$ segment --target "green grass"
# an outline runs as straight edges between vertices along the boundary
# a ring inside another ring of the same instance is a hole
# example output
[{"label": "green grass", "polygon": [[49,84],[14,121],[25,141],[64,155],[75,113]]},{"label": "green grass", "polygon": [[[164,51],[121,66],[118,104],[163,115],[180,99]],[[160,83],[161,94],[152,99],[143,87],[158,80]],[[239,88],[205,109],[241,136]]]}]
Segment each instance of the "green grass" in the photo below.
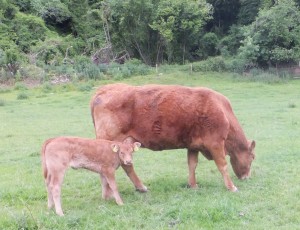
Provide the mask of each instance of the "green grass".
[{"label": "green grass", "polygon": [[[18,90],[8,90],[0,94],[2,105],[0,111],[0,229],[244,229],[300,229],[300,180],[299,171],[300,159],[299,155],[300,113],[300,80],[274,84],[239,81],[227,74],[216,73],[185,75],[179,72],[171,74],[130,78],[122,81],[133,84],[159,83],[164,84],[180,84],[190,86],[206,86],[221,92],[229,98],[248,138],[257,140],[256,157],[252,167],[252,177],[245,181],[239,181],[230,168],[230,174],[240,192],[236,193],[228,192],[214,163],[201,156],[197,170],[197,178],[200,188],[196,190],[186,188],[188,171],[187,170],[186,150],[177,150],[157,152],[142,149],[134,155],[136,172],[149,189],[148,193],[142,194],[137,192],[121,168],[117,172],[117,183],[125,205],[120,207],[113,201],[102,201],[99,175],[88,171],[71,169],[66,173],[62,193],[62,207],[66,214],[63,218],[56,216],[53,211],[47,211],[47,197],[41,170],[40,149],[44,140],[51,137],[63,135],[72,135],[94,138],[94,133],[89,108],[89,100],[95,89],[87,85],[80,86],[74,85],[52,87],[46,86],[25,91],[30,96],[25,100],[18,100]],[[94,85],[101,85],[113,81],[104,81]]]}]

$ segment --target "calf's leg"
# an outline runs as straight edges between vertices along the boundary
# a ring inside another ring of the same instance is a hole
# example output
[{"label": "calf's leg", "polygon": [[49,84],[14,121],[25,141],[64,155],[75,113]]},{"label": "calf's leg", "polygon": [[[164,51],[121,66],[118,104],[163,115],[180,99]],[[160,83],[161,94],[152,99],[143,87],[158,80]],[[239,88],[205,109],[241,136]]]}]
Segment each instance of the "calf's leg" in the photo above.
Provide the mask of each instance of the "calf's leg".
[{"label": "calf's leg", "polygon": [[45,181],[47,189],[48,205],[48,209],[52,209],[54,206],[54,202],[51,187],[50,189],[51,175],[48,174],[46,179]]},{"label": "calf's leg", "polygon": [[[125,165],[123,164],[121,165],[124,170],[134,185],[137,191],[142,192],[147,192],[147,188],[141,181],[138,177],[136,173],[135,172],[133,165]],[[123,140],[124,143],[128,143],[132,144],[137,141],[136,140],[130,136]]]},{"label": "calf's leg", "polygon": [[55,207],[55,211],[57,215],[61,216],[65,216],[64,215],[61,205],[61,186],[63,181],[64,173],[58,172],[60,173],[55,173],[55,175],[52,175],[51,178],[49,185],[49,190],[50,188],[53,199]]},{"label": "calf's leg", "polygon": [[123,202],[118,191],[117,185],[116,185],[114,172],[110,171],[108,173],[107,171],[104,175],[106,178],[108,184],[111,189],[117,204],[119,205],[123,205]]},{"label": "calf's leg", "polygon": [[102,188],[102,198],[106,200],[112,197],[113,195],[112,191],[105,177],[105,175],[104,177],[101,173],[100,175]]},{"label": "calf's leg", "polygon": [[196,179],[195,172],[198,162],[198,156],[199,152],[188,149],[187,155],[188,159],[189,174],[188,185],[191,188],[197,188],[198,186],[196,182]]}]

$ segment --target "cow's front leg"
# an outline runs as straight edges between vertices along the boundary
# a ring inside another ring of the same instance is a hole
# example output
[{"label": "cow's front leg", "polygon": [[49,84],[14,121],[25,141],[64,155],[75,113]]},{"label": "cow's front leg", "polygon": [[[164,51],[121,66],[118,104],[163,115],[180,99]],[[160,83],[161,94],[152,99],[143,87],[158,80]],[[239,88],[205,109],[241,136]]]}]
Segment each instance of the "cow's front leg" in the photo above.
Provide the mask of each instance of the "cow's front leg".
[{"label": "cow's front leg", "polygon": [[140,180],[136,174],[134,169],[133,166],[134,165],[125,165],[123,164],[121,165],[124,170],[134,185],[137,191],[142,192],[147,192],[147,187],[144,185],[143,184]]},{"label": "cow's front leg", "polygon": [[189,174],[188,185],[191,188],[197,188],[198,186],[196,182],[196,179],[195,172],[198,162],[198,156],[199,152],[197,151],[192,150],[188,149],[187,155],[188,161]]},{"label": "cow's front leg", "polygon": [[212,150],[213,159],[214,159],[216,166],[217,164],[218,169],[222,175],[226,188],[231,191],[234,192],[239,191],[233,183],[229,175],[228,170],[227,164],[225,156],[224,146],[222,145],[216,145]]}]

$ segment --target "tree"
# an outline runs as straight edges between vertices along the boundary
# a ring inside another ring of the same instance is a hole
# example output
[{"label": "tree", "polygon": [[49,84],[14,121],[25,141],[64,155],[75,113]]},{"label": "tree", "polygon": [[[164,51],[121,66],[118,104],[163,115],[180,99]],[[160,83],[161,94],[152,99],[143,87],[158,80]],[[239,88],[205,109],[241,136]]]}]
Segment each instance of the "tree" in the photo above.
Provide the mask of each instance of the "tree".
[{"label": "tree", "polygon": [[206,1],[180,0],[164,0],[159,3],[157,10],[155,18],[152,24],[151,23],[151,28],[158,31],[164,42],[165,47],[167,52],[168,61],[169,63],[173,61],[177,62],[181,61],[175,58],[177,57],[182,57],[181,62],[184,63],[187,55],[190,53],[190,49],[198,42],[200,37],[200,33],[203,27],[210,18],[211,20],[212,10],[211,5],[206,3]]},{"label": "tree", "polygon": [[44,40],[46,36],[47,29],[42,19],[38,17],[30,15],[27,15],[23,13],[19,12],[20,13],[17,13],[15,18],[12,22],[12,27],[11,27],[13,31],[16,35],[15,39],[15,43],[19,46],[20,50],[21,50],[26,53],[29,52],[31,46],[33,46],[40,40]]},{"label": "tree", "polygon": [[150,65],[154,63],[155,57],[155,52],[157,49],[157,32],[153,31],[149,25],[152,23],[153,13],[156,9],[151,0],[125,0],[121,1],[117,0],[106,1],[110,6],[111,12],[111,16],[109,22],[111,33],[111,38],[114,50],[126,50],[134,56],[140,57],[143,61],[145,63]]},{"label": "tree", "polygon": [[253,22],[258,14],[259,9],[261,5],[261,0],[250,0],[252,1],[245,0],[241,0],[240,3],[241,4],[240,9],[237,16],[238,20],[237,23],[243,25],[247,25]]},{"label": "tree", "polygon": [[207,0],[207,2],[211,4],[213,7],[213,19],[208,25],[208,30],[212,30],[215,31],[220,34],[224,34],[229,30],[230,26],[236,23],[237,21],[238,15],[240,8],[240,0]]},{"label": "tree", "polygon": [[249,43],[246,41],[251,41],[251,46],[258,47],[257,49],[252,49],[251,58],[255,60],[259,65],[264,66],[276,65],[291,62],[295,62],[299,60],[300,56],[299,49],[300,51],[300,12],[294,1],[290,0],[278,0],[274,6],[268,9],[265,8],[260,11],[258,16],[254,22],[246,28],[244,45],[240,49],[241,54],[245,49],[246,51]]}]

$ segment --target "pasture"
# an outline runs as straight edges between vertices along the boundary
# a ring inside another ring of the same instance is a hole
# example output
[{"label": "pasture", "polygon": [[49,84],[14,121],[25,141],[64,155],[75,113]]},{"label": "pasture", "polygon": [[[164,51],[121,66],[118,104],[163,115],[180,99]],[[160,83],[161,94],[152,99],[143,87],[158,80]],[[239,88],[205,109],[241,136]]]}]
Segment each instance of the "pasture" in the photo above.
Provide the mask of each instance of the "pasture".
[{"label": "pasture", "polygon": [[[48,211],[46,191],[42,175],[40,156],[40,149],[44,140],[51,137],[64,135],[94,138],[94,131],[90,115],[89,104],[90,97],[95,91],[95,87],[85,91],[82,86],[72,84],[52,87],[46,86],[30,89],[1,90],[0,95],[0,229],[243,229],[300,229],[300,178],[299,174],[300,156],[300,80],[274,84],[242,81],[233,78],[228,74],[213,73],[205,74],[185,75],[181,73],[175,73],[158,76],[154,75],[127,79],[121,81],[138,85],[150,83],[171,84],[178,84],[190,86],[206,86],[216,90],[227,96],[231,101],[234,111],[248,138],[256,141],[256,158],[252,166],[252,178],[240,182],[232,171],[228,158],[230,174],[240,192],[232,193],[227,191],[222,178],[213,161],[206,160],[203,156],[199,156],[199,162],[196,172],[199,189],[194,190],[186,188],[188,172],[187,167],[186,150],[181,149],[157,152],[142,149],[134,154],[135,170],[148,189],[148,193],[137,193],[122,169],[117,170],[116,178],[120,194],[125,204],[121,207],[117,206],[114,200],[107,201],[101,200],[101,188],[99,176],[89,171],[69,169],[66,174],[62,191],[62,206],[65,212],[65,217],[56,216],[53,210]],[[108,83],[103,81],[92,84],[96,86]]]}]

